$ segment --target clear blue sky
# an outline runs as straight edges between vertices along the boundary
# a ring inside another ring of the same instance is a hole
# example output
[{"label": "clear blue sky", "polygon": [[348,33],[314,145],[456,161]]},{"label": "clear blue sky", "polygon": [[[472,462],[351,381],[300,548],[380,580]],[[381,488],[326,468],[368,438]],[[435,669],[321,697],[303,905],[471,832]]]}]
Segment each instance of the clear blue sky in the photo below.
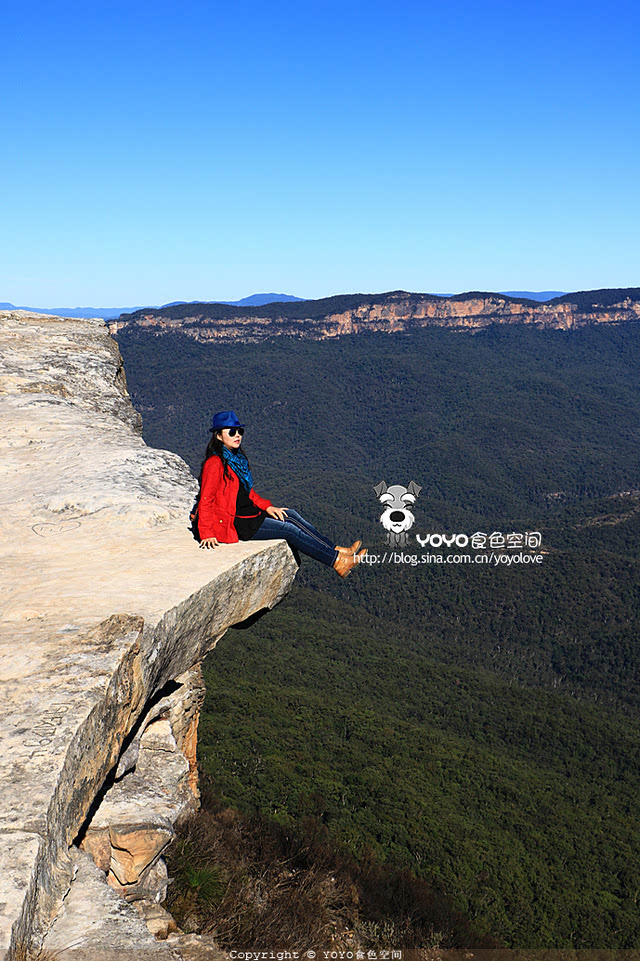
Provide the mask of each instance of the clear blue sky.
[{"label": "clear blue sky", "polygon": [[257,291],[287,292],[306,297],[397,289],[448,292],[476,289],[575,289],[640,285],[640,73],[638,62],[640,15],[636,2],[410,2],[187,2],[34,2],[4,5],[1,17],[0,300],[37,306],[115,306],[197,299],[236,299]]}]

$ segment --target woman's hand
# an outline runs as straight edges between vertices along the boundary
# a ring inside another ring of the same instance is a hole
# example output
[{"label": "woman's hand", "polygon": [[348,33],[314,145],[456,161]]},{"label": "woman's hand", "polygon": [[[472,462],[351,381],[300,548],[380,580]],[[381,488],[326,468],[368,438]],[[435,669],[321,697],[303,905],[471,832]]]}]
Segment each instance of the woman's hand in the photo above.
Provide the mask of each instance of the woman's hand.
[{"label": "woman's hand", "polygon": [[278,519],[282,521],[286,520],[286,508],[277,508],[272,505],[266,509],[266,513],[273,518]]},{"label": "woman's hand", "polygon": [[214,548],[221,545],[214,536],[210,538],[202,539],[199,545],[200,548]]}]

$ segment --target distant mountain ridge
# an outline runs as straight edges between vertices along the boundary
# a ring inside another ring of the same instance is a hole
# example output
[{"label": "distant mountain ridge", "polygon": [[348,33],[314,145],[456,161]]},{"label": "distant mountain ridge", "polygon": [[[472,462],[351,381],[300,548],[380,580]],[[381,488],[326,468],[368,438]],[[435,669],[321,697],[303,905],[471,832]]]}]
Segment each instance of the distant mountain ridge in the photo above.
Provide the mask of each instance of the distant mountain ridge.
[{"label": "distant mountain ridge", "polygon": [[[48,308],[17,305],[7,302],[0,302],[0,310],[21,310],[54,316],[85,319],[100,317],[105,320],[110,320],[119,316],[122,312],[122,308],[97,308],[91,307],[69,308],[65,307],[57,308]],[[146,309],[137,307],[133,310]]]},{"label": "distant mountain ridge", "polygon": [[525,298],[545,302],[564,295],[566,291],[540,291],[536,292],[532,291],[500,291],[500,293],[516,298]]},{"label": "distant mountain ridge", "polygon": [[[262,306],[272,303],[300,302],[306,300],[295,295],[271,293],[260,293],[245,297],[236,301],[193,301],[189,302],[181,301],[170,302],[160,306],[150,305],[140,305],[133,307],[106,308],[102,307],[57,307],[59,308],[17,306],[9,302],[0,302],[0,310],[22,310],[56,316],[83,318],[101,317],[105,320],[114,320],[125,314],[137,313],[142,310],[164,310],[168,308],[190,304],[221,304],[240,307],[251,306]],[[564,292],[554,291],[531,292],[527,291],[501,291],[500,293],[515,297],[522,297],[540,301],[546,301],[561,295]],[[433,296],[451,297],[451,294],[440,294]]]},{"label": "distant mountain ridge", "polygon": [[347,334],[379,331],[399,334],[424,326],[438,326],[474,330],[493,324],[529,324],[548,328],[571,329],[593,323],[624,323],[640,321],[640,288],[608,288],[564,294],[546,301],[491,292],[473,291],[451,295],[416,293],[398,290],[380,294],[350,294],[318,299],[264,304],[250,307],[218,303],[180,304],[157,309],[147,308],[123,315],[109,325],[113,335],[130,326],[151,328],[155,334],[177,329],[198,340],[214,340],[254,342],[281,336],[321,339]]},{"label": "distant mountain ridge", "polygon": [[[170,307],[188,304],[189,302],[180,301],[168,303],[159,307],[140,306],[124,308],[109,308],[87,307],[70,308],[66,307],[58,308],[50,308],[18,306],[8,302],[0,302],[0,310],[22,310],[56,316],[79,318],[89,318],[100,317],[106,320],[116,319],[124,313],[136,312],[142,310],[163,310]],[[234,306],[248,306],[263,305],[274,302],[289,302],[303,300],[293,295],[270,293],[263,293],[251,295],[235,302],[213,301],[206,303],[221,303]],[[190,303],[202,303],[197,300]]]},{"label": "distant mountain ridge", "polygon": [[225,302],[237,306],[261,306],[269,303],[282,302],[295,302],[305,300],[293,295],[269,293],[270,294],[254,294],[234,302]]}]

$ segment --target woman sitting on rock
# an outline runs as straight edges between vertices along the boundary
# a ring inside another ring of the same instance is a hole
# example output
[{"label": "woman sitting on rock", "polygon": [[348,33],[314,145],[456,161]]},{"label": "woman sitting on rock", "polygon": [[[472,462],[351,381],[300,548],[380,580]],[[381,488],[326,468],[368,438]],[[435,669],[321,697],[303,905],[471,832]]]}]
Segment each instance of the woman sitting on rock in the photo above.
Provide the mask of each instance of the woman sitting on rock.
[{"label": "woman sitting on rock", "polygon": [[340,576],[345,578],[366,553],[359,540],[349,547],[338,547],[293,509],[274,507],[270,501],[261,497],[254,491],[251,470],[245,453],[240,449],[244,428],[233,410],[214,413],[210,439],[200,473],[200,491],[198,505],[192,519],[196,519],[201,548],[213,548],[225,544],[248,540],[284,538],[291,546],[325,564],[334,568]]}]

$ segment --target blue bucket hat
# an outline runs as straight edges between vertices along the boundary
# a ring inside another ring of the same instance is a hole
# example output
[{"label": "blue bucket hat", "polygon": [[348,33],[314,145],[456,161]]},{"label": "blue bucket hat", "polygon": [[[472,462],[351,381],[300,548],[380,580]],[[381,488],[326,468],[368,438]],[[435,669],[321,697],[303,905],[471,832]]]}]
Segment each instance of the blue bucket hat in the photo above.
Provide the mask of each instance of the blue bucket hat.
[{"label": "blue bucket hat", "polygon": [[213,414],[212,427],[209,429],[212,433],[223,428],[236,427],[243,427],[247,425],[241,424],[235,412],[231,411],[220,411]]}]

